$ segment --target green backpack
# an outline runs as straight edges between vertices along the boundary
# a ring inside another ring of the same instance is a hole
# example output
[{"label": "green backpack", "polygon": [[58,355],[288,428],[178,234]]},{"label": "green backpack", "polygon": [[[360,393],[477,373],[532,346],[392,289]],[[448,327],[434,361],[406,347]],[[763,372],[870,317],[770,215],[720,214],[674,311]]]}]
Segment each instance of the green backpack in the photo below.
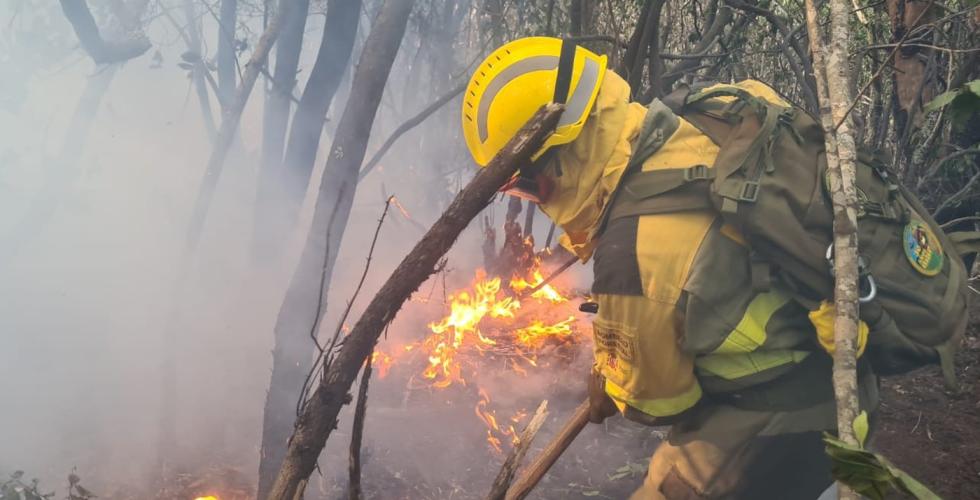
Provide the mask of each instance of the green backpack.
[{"label": "green backpack", "polygon": [[[832,233],[833,215],[826,175],[823,128],[801,109],[775,104],[735,86],[713,87],[700,91],[681,89],[650,106],[643,130],[633,144],[635,153],[607,208],[604,220],[640,215],[710,209],[718,211],[725,222],[738,227],[751,249],[751,273],[753,285],[760,293],[774,286],[811,310],[833,296]],[[895,179],[883,162],[869,155],[860,155],[857,171],[861,300],[859,317],[871,327],[866,355],[876,373],[883,375],[904,373],[928,364],[941,364],[948,385],[955,386],[952,356],[962,337],[968,318],[968,274],[960,255],[974,251],[975,233],[944,233],[917,198]],[[642,164],[665,139],[653,129],[671,113],[679,114],[721,148],[714,165],[641,172]],[[729,95],[728,102],[715,98]]]}]

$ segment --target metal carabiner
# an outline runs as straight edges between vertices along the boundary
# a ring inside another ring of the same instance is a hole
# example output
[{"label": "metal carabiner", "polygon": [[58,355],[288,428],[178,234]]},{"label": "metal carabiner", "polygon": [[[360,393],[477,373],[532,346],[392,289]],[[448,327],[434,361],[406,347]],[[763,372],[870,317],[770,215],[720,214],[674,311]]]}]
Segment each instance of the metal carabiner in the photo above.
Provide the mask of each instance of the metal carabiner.
[{"label": "metal carabiner", "polygon": [[[859,279],[859,290],[865,287],[861,286],[862,280],[866,280],[868,290],[867,294],[858,298],[859,303],[868,303],[875,299],[877,295],[877,285],[872,275],[867,270],[868,267],[864,258],[858,255]],[[834,246],[832,242],[828,247],[826,252],[825,257],[828,262],[831,276],[835,276],[834,265]]]},{"label": "metal carabiner", "polygon": [[[859,303],[867,303],[875,299],[877,294],[877,286],[875,281],[872,275],[868,274],[862,277],[866,278],[869,285],[869,289],[868,294],[863,297],[859,297]],[[859,289],[860,287],[860,279],[859,281]]]}]

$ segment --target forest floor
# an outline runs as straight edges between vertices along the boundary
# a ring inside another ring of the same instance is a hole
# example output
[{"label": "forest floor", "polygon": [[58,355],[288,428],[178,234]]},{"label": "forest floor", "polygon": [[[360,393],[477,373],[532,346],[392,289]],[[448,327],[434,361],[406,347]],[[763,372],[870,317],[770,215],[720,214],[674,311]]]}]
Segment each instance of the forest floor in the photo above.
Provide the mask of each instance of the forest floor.
[{"label": "forest floor", "polygon": [[938,369],[921,370],[904,376],[884,379],[878,433],[874,439],[874,447],[890,460],[928,486],[943,499],[980,499],[980,382],[980,325],[976,324],[976,316],[957,359],[957,372],[961,390],[957,395],[946,392]]},{"label": "forest floor", "polygon": [[[900,376],[882,379],[882,400],[873,448],[947,500],[980,500],[980,350],[980,324],[975,319],[958,357],[957,369],[961,390],[958,394],[946,393],[940,371],[935,367]],[[534,499],[575,498],[620,499],[628,497],[642,482],[650,454],[665,436],[667,428],[648,428],[630,423],[620,418],[613,418],[598,426],[588,426],[530,496]],[[481,498],[486,494],[482,486],[496,474],[499,461],[488,456],[456,477],[434,480],[401,468],[386,466],[382,449],[380,455],[367,459],[364,482],[367,498],[429,499],[444,498],[462,499]],[[571,403],[554,405],[556,418],[542,430],[532,448],[532,456],[540,451],[572,408]],[[345,498],[346,490],[344,478],[338,477],[323,498]]]},{"label": "forest floor", "polygon": [[[961,390],[958,394],[946,393],[939,368],[927,368],[904,376],[884,378],[878,424],[872,447],[946,499],[980,500],[980,324],[976,315],[959,354],[957,368]],[[490,454],[481,439],[449,439],[446,433],[474,419],[470,406],[455,408],[438,407],[406,417],[403,411],[369,408],[369,414],[379,419],[367,427],[369,433],[397,426],[405,432],[395,432],[389,445],[366,446],[363,454],[365,498],[385,499],[444,499],[463,500],[484,498],[502,457]],[[648,428],[613,417],[601,425],[588,425],[533,493],[531,499],[574,498],[620,499],[628,497],[642,482],[650,454],[665,436],[667,428]],[[187,500],[208,491],[222,491],[221,500],[250,499],[253,482],[250,468],[217,467],[182,476],[154,497],[160,500]],[[306,498],[331,499],[347,498],[345,452],[338,463],[324,466],[325,477],[315,476]],[[532,457],[548,442],[577,403],[579,395],[569,393],[553,400],[553,416],[532,445]],[[134,497],[100,490],[102,498],[128,500]],[[338,430],[338,437],[346,446],[346,436]],[[437,444],[448,447],[441,451],[432,448]],[[453,473],[431,473],[440,470]]]}]

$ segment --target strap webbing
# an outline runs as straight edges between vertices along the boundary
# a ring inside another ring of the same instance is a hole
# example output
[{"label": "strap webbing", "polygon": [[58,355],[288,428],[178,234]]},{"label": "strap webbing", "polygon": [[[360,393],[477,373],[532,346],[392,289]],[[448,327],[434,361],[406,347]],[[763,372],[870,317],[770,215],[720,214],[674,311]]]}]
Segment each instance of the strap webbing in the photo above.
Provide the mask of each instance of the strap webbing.
[{"label": "strap webbing", "polygon": [[554,93],[553,102],[561,104],[565,104],[570,90],[572,74],[577,46],[575,42],[563,39],[560,52]]},{"label": "strap webbing", "polygon": [[628,179],[641,171],[643,163],[666,143],[680,125],[680,120],[671,110],[658,99],[653,99],[649,105],[638,136],[631,143],[632,153],[618,184],[612,193],[604,209],[592,238],[598,237],[604,230],[613,209],[619,202],[624,185]]},{"label": "strap webbing", "polygon": [[956,252],[961,256],[967,255],[973,253],[980,253],[980,232],[976,231],[960,231],[947,233],[947,235],[954,244]]},{"label": "strap webbing", "polygon": [[704,181],[687,183],[668,191],[653,195],[640,197],[628,196],[621,196],[609,211],[608,218],[610,220],[633,216],[673,213],[698,210],[708,210],[714,208],[708,195],[710,188],[710,182]]}]

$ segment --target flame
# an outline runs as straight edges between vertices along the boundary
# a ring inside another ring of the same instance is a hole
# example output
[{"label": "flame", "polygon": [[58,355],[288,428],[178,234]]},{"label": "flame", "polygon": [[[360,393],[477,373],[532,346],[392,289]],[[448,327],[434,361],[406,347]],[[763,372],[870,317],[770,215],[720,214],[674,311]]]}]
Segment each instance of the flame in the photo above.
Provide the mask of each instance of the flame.
[{"label": "flame", "polygon": [[394,361],[393,357],[381,351],[376,349],[372,356],[372,365],[377,371],[379,378],[383,379],[387,376]]},{"label": "flame", "polygon": [[[539,269],[534,269],[532,276],[533,284],[520,277],[511,278],[510,285],[514,291],[519,293],[527,289],[533,288],[544,282],[544,278]],[[568,299],[563,296],[548,283],[530,295],[530,297],[547,300],[554,304],[566,302]]]},{"label": "flame", "polygon": [[197,497],[193,500],[218,500],[220,499],[216,496],[212,495],[208,495],[208,496]]},{"label": "flame", "polygon": [[[528,296],[521,295],[545,281],[536,258],[533,267],[523,276],[514,276],[506,281],[498,277],[488,277],[485,271],[478,270],[471,285],[455,292],[447,297],[448,311],[442,319],[427,324],[429,335],[422,340],[385,352],[375,350],[374,358],[380,377],[384,377],[401,356],[411,356],[422,361],[421,379],[431,389],[445,389],[451,386],[468,387],[475,375],[489,363],[495,362],[519,376],[527,376],[529,370],[539,367],[538,357],[546,346],[581,342],[589,337],[576,329],[576,317],[561,305],[570,301],[551,284],[545,285]],[[527,416],[527,411],[521,410],[509,416],[499,416],[491,406],[490,394],[482,387],[476,386],[478,400],[473,411],[486,428],[486,441],[493,450],[501,454],[505,443],[512,445],[520,441],[516,429]]]},{"label": "flame", "polygon": [[[486,409],[490,403],[490,398],[487,392],[483,388],[479,388],[478,392],[480,399],[475,408],[475,412],[478,418],[484,423],[487,428],[487,435],[486,442],[497,452],[502,454],[502,439],[507,439],[515,447],[519,442],[519,437],[513,424],[509,424],[503,429],[499,424],[495,411]],[[523,420],[527,415],[526,410],[520,409],[508,419],[515,424]]]}]

